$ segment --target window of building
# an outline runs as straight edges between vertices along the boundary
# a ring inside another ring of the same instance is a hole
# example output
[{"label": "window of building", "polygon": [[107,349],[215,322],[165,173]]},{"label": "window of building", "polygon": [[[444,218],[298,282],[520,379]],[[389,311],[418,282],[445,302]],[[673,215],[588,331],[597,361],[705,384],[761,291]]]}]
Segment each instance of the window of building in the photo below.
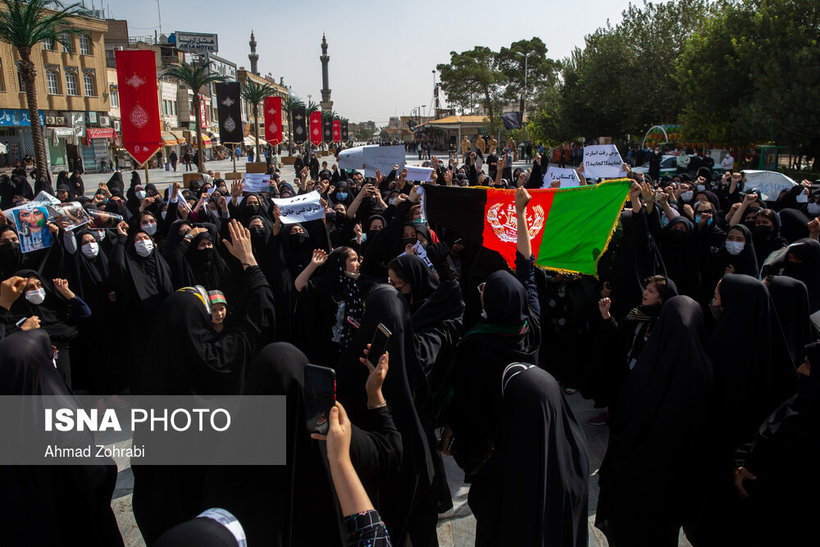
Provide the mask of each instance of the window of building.
[{"label": "window of building", "polygon": [[86,96],[96,96],[96,92],[95,79],[93,74],[89,73],[83,73],[83,83]]},{"label": "window of building", "polygon": [[78,88],[78,81],[77,74],[72,71],[66,71],[66,94],[75,96],[79,95]]},{"label": "window of building", "polygon": [[172,115],[177,115],[177,105],[176,101],[172,101],[171,103],[172,107]]},{"label": "window of building", "polygon": [[52,39],[50,38],[45,38],[42,42],[42,46],[44,50],[53,50],[54,48],[54,43]]},{"label": "window of building", "polygon": [[[57,72],[53,70],[47,70],[46,75],[47,89],[49,94],[60,94],[59,80]],[[20,87],[22,91],[25,87]]]},{"label": "window of building", "polygon": [[6,90],[4,77],[4,73],[2,59],[0,59],[0,91],[5,92]]},{"label": "window of building", "polygon": [[81,34],[79,37],[79,43],[80,53],[83,55],[91,55],[91,41],[88,35]]},{"label": "window of building", "polygon": [[119,107],[118,89],[112,86],[111,88],[110,86],[110,103],[112,107]]},{"label": "window of building", "polygon": [[72,47],[71,36],[67,33],[61,33],[62,47],[62,52],[72,53],[73,48]]}]

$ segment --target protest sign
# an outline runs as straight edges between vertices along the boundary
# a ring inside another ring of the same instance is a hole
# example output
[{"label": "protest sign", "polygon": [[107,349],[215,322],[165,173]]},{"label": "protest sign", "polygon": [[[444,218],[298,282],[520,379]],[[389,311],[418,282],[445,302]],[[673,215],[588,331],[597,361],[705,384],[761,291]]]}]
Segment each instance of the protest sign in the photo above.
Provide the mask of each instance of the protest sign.
[{"label": "protest sign", "polygon": [[[431,271],[435,271],[435,269],[426,252],[426,251],[420,242],[417,241],[416,243],[412,245],[413,250],[413,254],[420,258]],[[407,255],[406,251],[398,256]]]},{"label": "protest sign", "polygon": [[263,173],[245,173],[243,179],[244,188],[243,189],[244,192],[252,192],[256,193],[265,192],[269,192],[270,182],[270,175]]},{"label": "protest sign", "polygon": [[63,220],[68,222],[67,226],[62,227],[67,231],[71,231],[90,222],[92,218],[79,202],[68,202],[50,206],[48,208],[51,214],[51,219],[56,222]]},{"label": "protest sign", "polygon": [[431,175],[434,169],[426,167],[409,166],[409,165],[404,167],[407,171],[406,180],[422,182],[429,182],[432,180]]},{"label": "protest sign", "polygon": [[88,224],[88,228],[93,230],[106,229],[116,229],[117,226],[124,218],[119,214],[102,211],[95,209],[90,209],[87,211],[91,218],[91,222]]},{"label": "protest sign", "polygon": [[45,202],[54,205],[60,205],[61,203],[59,199],[48,193],[44,191],[40,191],[34,198],[32,201]]},{"label": "protest sign", "polygon": [[339,153],[338,162],[339,169],[361,169],[364,162],[364,149],[368,147],[359,146],[343,150]]},{"label": "protest sign", "polygon": [[405,164],[405,148],[402,144],[398,146],[373,146],[365,147],[363,151],[365,168],[365,176],[374,178],[376,170],[380,170],[383,173],[388,173],[393,169],[393,165],[398,165],[400,170]]},{"label": "protest sign", "polygon": [[47,225],[49,217],[49,211],[45,202],[30,202],[23,205],[3,211],[9,222],[15,226],[23,254],[52,246],[52,237]]},{"label": "protest sign", "polygon": [[561,183],[561,188],[580,186],[580,180],[575,170],[570,168],[560,168],[550,166],[543,180],[542,188],[549,188],[553,180],[559,180]]},{"label": "protest sign", "polygon": [[322,219],[325,215],[324,207],[321,202],[321,198],[317,190],[309,193],[282,199],[273,199],[274,204],[278,207],[280,214],[280,221],[284,224],[293,224],[308,221]]},{"label": "protest sign", "polygon": [[584,174],[586,178],[616,178],[625,176],[627,174],[622,169],[623,161],[615,145],[608,144],[606,145],[593,145],[584,147],[583,164],[584,162]]}]

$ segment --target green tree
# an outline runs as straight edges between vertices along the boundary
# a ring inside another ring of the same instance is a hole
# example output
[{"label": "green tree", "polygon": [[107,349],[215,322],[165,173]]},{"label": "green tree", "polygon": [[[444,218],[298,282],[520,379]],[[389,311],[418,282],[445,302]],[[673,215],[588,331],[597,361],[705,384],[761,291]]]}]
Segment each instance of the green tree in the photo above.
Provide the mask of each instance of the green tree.
[{"label": "green tree", "polygon": [[547,57],[547,48],[543,41],[536,36],[529,40],[520,40],[512,43],[510,47],[502,47],[496,57],[497,68],[503,74],[506,84],[503,95],[506,100],[519,102],[519,116],[524,119],[525,102],[532,108],[534,99],[540,89],[554,86],[557,80],[559,63]]},{"label": "green tree", "polygon": [[488,113],[490,132],[494,133],[496,129],[496,121],[495,112],[499,110],[501,104],[504,76],[496,67],[496,53],[484,46],[477,46],[472,50],[459,53],[452,51],[450,63],[437,65],[441,81],[441,88],[447,95],[448,101],[461,105],[470,104],[477,93],[481,103]]},{"label": "green tree", "polygon": [[274,91],[273,87],[266,83],[262,84],[252,80],[248,79],[242,87],[241,94],[243,99],[247,102],[252,105],[252,112],[254,119],[255,153],[255,157],[258,161],[259,155],[258,121],[259,105],[266,97],[273,95]]},{"label": "green tree", "polygon": [[292,93],[283,101],[283,109],[287,114],[288,118],[288,143],[292,144],[292,114],[297,108],[305,106],[303,101],[299,97]]},{"label": "green tree", "polygon": [[306,116],[310,116],[313,112],[319,111],[320,109],[319,105],[315,102],[311,100],[309,100],[305,107],[306,109]]},{"label": "green tree", "polygon": [[32,50],[42,41],[49,41],[71,47],[70,43],[65,40],[65,36],[78,33],[78,29],[72,26],[70,18],[78,14],[79,4],[74,4],[64,7],[57,3],[57,10],[47,9],[47,5],[55,3],[42,0],[3,0],[4,9],[0,9],[0,39],[16,49],[21,58],[19,69],[23,82],[31,126],[32,138],[35,151],[35,161],[38,174],[50,178],[42,127],[40,123],[38,108],[38,99],[35,84],[37,74],[35,66],[31,59]]},{"label": "green tree", "polygon": [[225,81],[225,78],[217,73],[212,71],[210,63],[204,64],[197,64],[191,65],[183,62],[179,65],[173,66],[165,70],[164,76],[175,78],[190,88],[193,92],[192,106],[195,112],[196,118],[196,127],[198,159],[198,170],[200,173],[204,172],[204,151],[202,141],[202,134],[201,113],[200,104],[201,100],[200,93],[202,88],[208,86],[212,83],[221,82]]}]

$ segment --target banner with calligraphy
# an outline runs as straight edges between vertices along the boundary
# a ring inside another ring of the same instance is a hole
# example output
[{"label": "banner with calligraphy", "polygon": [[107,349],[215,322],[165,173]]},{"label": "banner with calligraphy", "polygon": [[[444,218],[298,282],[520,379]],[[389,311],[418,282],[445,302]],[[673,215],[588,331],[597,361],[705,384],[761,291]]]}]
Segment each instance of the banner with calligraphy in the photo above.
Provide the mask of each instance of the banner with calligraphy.
[{"label": "banner with calligraphy", "polygon": [[348,140],[348,121],[346,120],[342,120],[341,123],[341,138],[342,142],[347,142]]},{"label": "banner with calligraphy", "polygon": [[330,116],[325,116],[322,118],[323,140],[327,143],[331,143],[333,139],[332,130],[332,125],[333,121]]},{"label": "banner with calligraphy", "polygon": [[292,132],[293,130],[293,142],[298,145],[305,143],[307,139],[306,116],[304,105],[299,107],[294,108],[291,114],[291,117],[293,125]]},{"label": "banner with calligraphy", "polygon": [[243,127],[241,121],[241,103],[240,99],[241,89],[241,84],[237,82],[216,83],[217,113],[219,128],[220,140],[221,144],[231,143],[234,144],[243,142]]},{"label": "banner with calligraphy", "polygon": [[265,98],[264,103],[264,113],[265,139],[270,145],[275,146],[283,142],[282,117],[282,98],[277,96],[270,96]]},{"label": "banner with calligraphy", "polygon": [[120,97],[120,107],[122,115],[121,126],[124,147],[137,163],[142,165],[160,149],[162,144],[159,112],[155,55],[152,50],[117,50],[115,54],[117,67],[118,89]]},{"label": "banner with calligraphy", "polygon": [[316,146],[319,146],[322,142],[322,119],[321,112],[316,111],[310,114],[310,142]]},{"label": "banner with calligraphy", "polygon": [[332,140],[335,144],[341,142],[341,125],[339,120],[333,120],[332,125]]}]

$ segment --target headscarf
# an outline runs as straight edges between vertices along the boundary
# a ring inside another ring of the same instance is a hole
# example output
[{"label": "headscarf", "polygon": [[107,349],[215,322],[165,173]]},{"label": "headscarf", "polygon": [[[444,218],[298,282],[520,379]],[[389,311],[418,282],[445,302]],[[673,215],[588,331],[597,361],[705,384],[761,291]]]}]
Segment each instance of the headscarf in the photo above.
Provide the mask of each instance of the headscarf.
[{"label": "headscarf", "polygon": [[759,273],[759,267],[752,234],[746,226],[742,224],[737,224],[730,227],[727,233],[732,230],[737,230],[743,233],[745,240],[745,244],[743,250],[737,255],[730,255],[724,246],[719,252],[719,264],[724,266],[730,264],[734,266],[734,273],[748,275],[753,277],[757,277]]},{"label": "headscarf", "polygon": [[[326,276],[332,289],[332,299],[340,306],[337,319],[341,319],[339,343],[342,350],[346,349],[351,341],[356,328],[346,319],[349,317],[360,324],[364,311],[362,305],[363,299],[358,282],[346,274],[345,268],[348,252],[347,248],[342,247],[335,250],[329,256],[325,266]],[[334,338],[338,335],[334,331]]]},{"label": "headscarf", "polygon": [[780,234],[788,243],[792,243],[800,239],[809,237],[809,233],[808,224],[809,220],[807,216],[799,210],[788,208],[778,212],[779,221],[781,227]]},{"label": "headscarf", "polygon": [[805,284],[809,293],[810,309],[810,314],[820,310],[820,242],[809,238],[805,238],[796,241],[793,245],[789,247],[789,253],[802,261],[799,263],[791,262],[787,262],[782,273],[801,281]]},{"label": "headscarf", "polygon": [[[312,257],[313,249],[310,243],[310,236],[303,224],[290,224],[282,227],[279,236],[281,239],[284,256],[287,266],[294,280],[309,263]],[[292,234],[291,232],[296,226],[300,226],[303,230],[303,234]]]},{"label": "headscarf", "polygon": [[73,340],[77,335],[77,326],[68,323],[65,311],[67,303],[64,298],[57,293],[51,283],[35,271],[30,269],[16,271],[13,275],[28,279],[35,278],[40,281],[45,292],[45,299],[40,305],[31,304],[23,295],[13,302],[11,309],[11,319],[13,323],[20,319],[35,316],[39,316],[41,328],[45,330],[55,345]]},{"label": "headscarf", "polygon": [[410,285],[411,290],[412,300],[409,304],[413,312],[430,296],[440,287],[439,282],[421,258],[414,255],[401,255],[391,263],[396,270],[396,274]]},{"label": "headscarf", "polygon": [[804,283],[788,276],[779,275],[768,278],[766,282],[775,310],[792,358],[792,362],[796,367],[803,363],[804,356],[804,348],[814,337],[813,327],[809,317],[809,301],[808,292]]},{"label": "headscarf", "polygon": [[[693,223],[681,215],[673,219],[662,229],[661,238],[661,251],[667,275],[677,283],[681,293],[694,298],[698,297],[701,275],[697,245],[695,239]],[[672,226],[678,224],[686,227],[686,231],[672,230]]]},{"label": "headscarf", "polygon": [[229,512],[223,509],[213,508],[202,513],[195,518],[175,526],[166,532],[154,543],[154,547],[247,547],[247,543],[241,523]]},{"label": "headscarf", "polygon": [[141,232],[147,235],[153,240],[152,236],[141,230],[137,230],[127,239],[124,250],[127,273],[131,280],[139,300],[144,301],[157,297],[161,299],[173,292],[173,284],[170,269],[167,263],[156,247],[148,257],[142,257],[137,254],[135,248],[135,236]]},{"label": "headscarf", "polygon": [[107,186],[109,190],[112,194],[118,194],[124,196],[124,183],[121,171],[114,171],[108,181]]},{"label": "headscarf", "polygon": [[476,543],[480,545],[557,545],[572,547],[586,547],[588,543],[587,503],[589,466],[585,436],[568,403],[558,382],[547,372],[532,364],[512,363],[504,371],[495,388],[502,390],[501,426],[497,433],[494,452],[477,477],[473,479],[469,494],[469,504],[477,520]]},{"label": "headscarf", "polygon": [[[22,264],[23,256],[21,250],[20,244],[9,241],[0,245],[0,281],[4,280],[12,275],[13,272],[19,269]],[[0,236],[7,231],[16,232],[10,225],[0,225]]]}]

